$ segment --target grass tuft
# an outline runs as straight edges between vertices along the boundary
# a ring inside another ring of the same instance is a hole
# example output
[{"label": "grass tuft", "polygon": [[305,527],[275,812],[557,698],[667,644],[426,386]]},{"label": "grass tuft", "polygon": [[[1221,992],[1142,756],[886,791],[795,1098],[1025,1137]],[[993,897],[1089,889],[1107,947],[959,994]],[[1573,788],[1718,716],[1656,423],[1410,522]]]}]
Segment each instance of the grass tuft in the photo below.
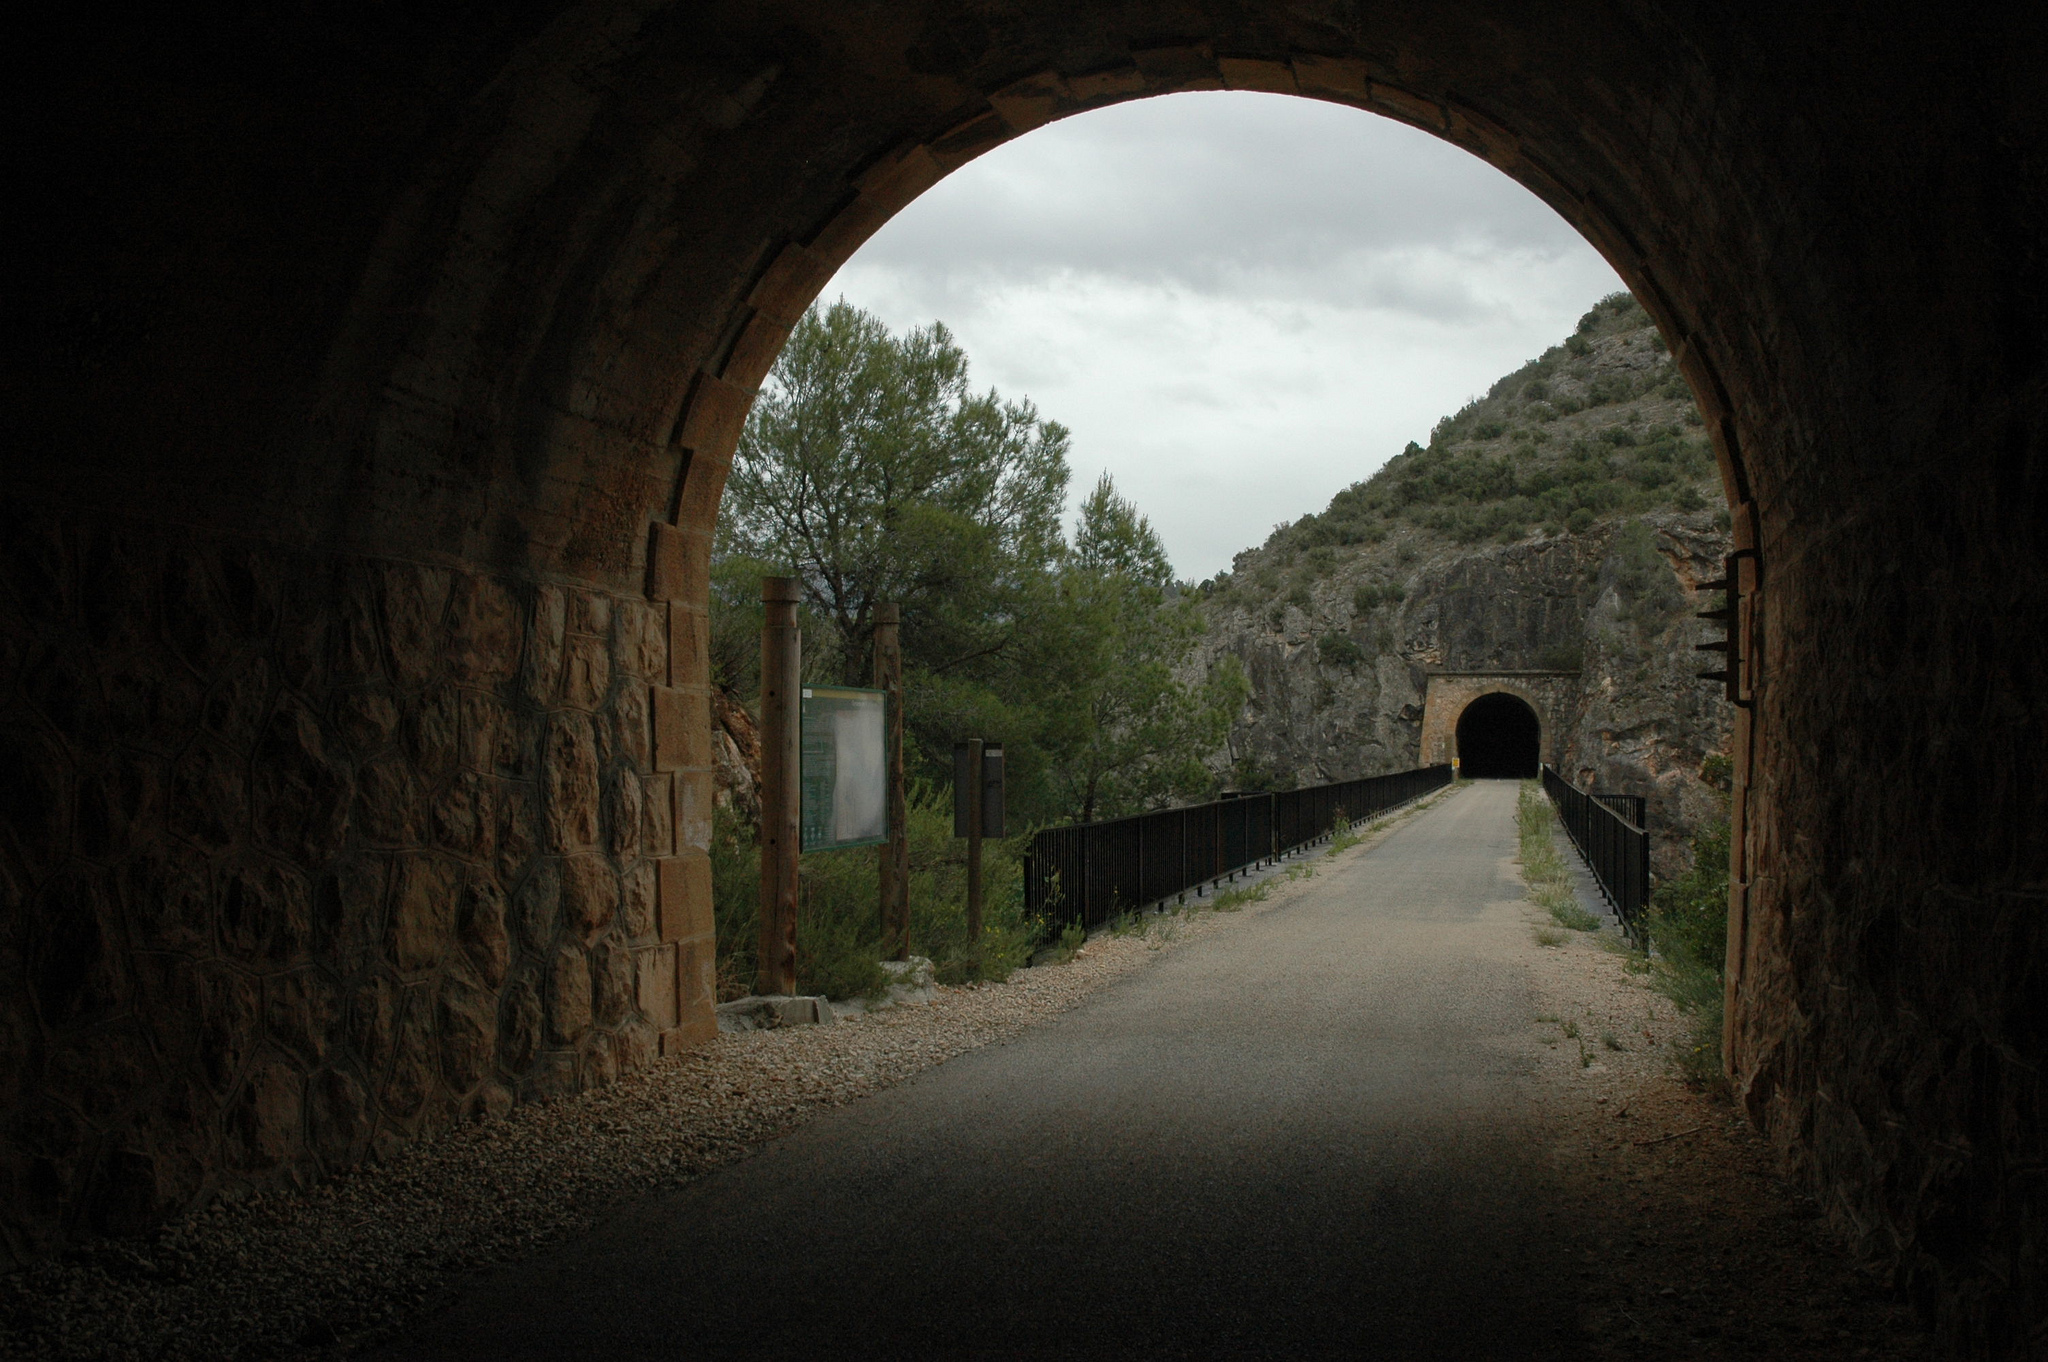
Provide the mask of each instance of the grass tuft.
[{"label": "grass tuft", "polygon": [[1553,834],[1555,816],[1548,801],[1534,780],[1522,784],[1517,810],[1522,872],[1532,902],[1545,911],[1557,926],[1580,932],[1596,931],[1601,925],[1601,918],[1585,909],[1578,901],[1568,869],[1556,847]]}]

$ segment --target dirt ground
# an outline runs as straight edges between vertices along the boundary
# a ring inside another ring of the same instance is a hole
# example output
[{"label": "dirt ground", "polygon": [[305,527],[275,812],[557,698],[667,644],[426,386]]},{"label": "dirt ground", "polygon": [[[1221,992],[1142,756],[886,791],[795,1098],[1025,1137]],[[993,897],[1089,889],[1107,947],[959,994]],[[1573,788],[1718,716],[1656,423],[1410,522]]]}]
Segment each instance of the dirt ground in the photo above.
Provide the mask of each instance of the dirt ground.
[{"label": "dirt ground", "polygon": [[1530,971],[1543,1005],[1531,1025],[1545,1052],[1539,1071],[1553,1103],[1558,1135],[1550,1153],[1558,1176],[1581,1189],[1585,1216],[1572,1239],[1583,1246],[1558,1265],[1558,1288],[1575,1294],[1589,1358],[1773,1356],[1809,1358],[1924,1358],[1932,1342],[1881,1279],[1852,1263],[1831,1238],[1815,1204],[1778,1175],[1775,1153],[1723,1095],[1685,1084],[1672,1060],[1673,1048],[1686,1043],[1687,1028],[1670,1002],[1652,990],[1640,965],[1591,934],[1574,933],[1561,947],[1537,945],[1532,912]]}]

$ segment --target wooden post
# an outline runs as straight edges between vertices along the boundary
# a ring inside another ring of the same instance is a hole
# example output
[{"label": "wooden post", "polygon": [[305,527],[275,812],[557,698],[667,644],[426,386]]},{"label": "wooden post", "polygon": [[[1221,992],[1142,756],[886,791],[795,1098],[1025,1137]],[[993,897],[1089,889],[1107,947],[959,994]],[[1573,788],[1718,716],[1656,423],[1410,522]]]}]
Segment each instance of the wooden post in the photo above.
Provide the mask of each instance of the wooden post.
[{"label": "wooden post", "polygon": [[762,588],[765,616],[762,640],[761,742],[762,746],[759,942],[756,994],[794,994],[796,987],[796,928],[800,842],[801,644],[795,615],[801,587],[794,577],[763,577]]},{"label": "wooden post", "polygon": [[977,738],[968,741],[967,773],[970,784],[967,799],[968,882],[967,891],[967,929],[970,960],[978,964],[982,933],[982,844],[985,815],[983,805],[983,741]]},{"label": "wooden post", "polygon": [[903,961],[909,956],[907,805],[905,793],[903,691],[899,604],[879,602],[874,608],[875,687],[885,692],[886,717],[885,750],[888,786],[887,797],[888,840],[879,848],[879,901],[882,938],[889,959]]}]

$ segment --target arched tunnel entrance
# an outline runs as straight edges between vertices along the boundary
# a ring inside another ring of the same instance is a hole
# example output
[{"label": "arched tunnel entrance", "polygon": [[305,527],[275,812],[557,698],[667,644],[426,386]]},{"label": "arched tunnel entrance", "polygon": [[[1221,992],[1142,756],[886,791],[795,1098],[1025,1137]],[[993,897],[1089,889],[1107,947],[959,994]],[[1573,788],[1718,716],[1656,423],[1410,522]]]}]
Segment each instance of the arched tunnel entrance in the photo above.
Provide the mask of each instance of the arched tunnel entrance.
[{"label": "arched tunnel entrance", "polygon": [[1501,691],[1476,698],[1461,712],[1455,732],[1460,774],[1467,778],[1534,778],[1539,772],[1541,756],[1541,724],[1534,710],[1521,698]]},{"label": "arched tunnel entrance", "polygon": [[1281,0],[888,4],[540,0],[490,25],[443,4],[155,16],[111,31],[89,9],[11,92],[42,132],[23,148],[24,239],[13,252],[3,441],[15,457],[0,508],[0,812],[0,1162],[38,1192],[4,1208],[7,1254],[32,1257],[86,1228],[161,1220],[226,1184],[270,1184],[341,1167],[523,1097],[577,1090],[703,1037],[710,1014],[708,560],[723,478],[755,389],[801,311],[860,242],[948,171],[1012,136],[1109,102],[1191,89],[1258,89],[1346,103],[1450,139],[1530,187],[1600,248],[1660,326],[1713,438],[1743,559],[1728,997],[1730,1079],[1821,1195],[1967,1336],[2020,1338],[2048,1313],[2048,1190],[2037,1177],[2048,1040],[2034,1023],[2048,811],[2038,740],[1976,746],[1986,722],[2037,713],[2048,627],[2048,385],[2048,271],[2034,151],[2048,117],[2037,7],[1997,3],[1839,41],[1840,7],[1530,7],[1480,0],[1323,11]]}]

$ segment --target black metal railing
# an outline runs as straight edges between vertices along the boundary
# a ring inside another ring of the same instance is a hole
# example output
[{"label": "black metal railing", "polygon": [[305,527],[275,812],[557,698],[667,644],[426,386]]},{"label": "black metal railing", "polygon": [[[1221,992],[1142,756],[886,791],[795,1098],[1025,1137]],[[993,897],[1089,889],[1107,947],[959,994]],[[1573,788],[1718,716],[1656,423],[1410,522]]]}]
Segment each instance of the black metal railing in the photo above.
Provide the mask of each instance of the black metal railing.
[{"label": "black metal railing", "polygon": [[1644,800],[1640,797],[1591,794],[1572,785],[1551,766],[1541,768],[1544,789],[1558,811],[1562,823],[1588,865],[1628,937],[1640,947],[1647,947],[1645,916],[1650,894],[1649,847]]},{"label": "black metal railing", "polygon": [[1349,823],[1372,817],[1451,782],[1451,767],[1438,766],[1278,793],[1243,794],[1210,803],[1039,831],[1023,862],[1026,911],[1056,928],[1075,923],[1095,928],[1121,912],[1141,908],[1233,874],[1331,834],[1340,816]]}]

